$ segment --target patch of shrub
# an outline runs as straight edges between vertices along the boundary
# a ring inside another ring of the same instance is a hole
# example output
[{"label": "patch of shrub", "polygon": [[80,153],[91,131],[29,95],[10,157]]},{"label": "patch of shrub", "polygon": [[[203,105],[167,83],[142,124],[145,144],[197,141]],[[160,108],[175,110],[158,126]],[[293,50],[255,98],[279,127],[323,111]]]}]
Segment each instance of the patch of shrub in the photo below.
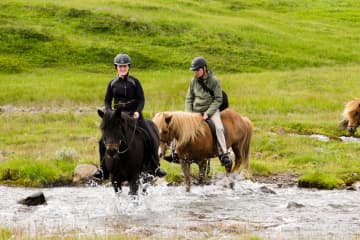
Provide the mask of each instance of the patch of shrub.
[{"label": "patch of shrub", "polygon": [[74,161],[78,156],[78,154],[75,149],[74,149],[70,147],[62,147],[62,148],[56,151],[55,154],[56,159],[61,161],[74,162]]},{"label": "patch of shrub", "polygon": [[73,18],[78,18],[87,16],[91,15],[91,12],[88,10],[84,10],[80,9],[70,8],[67,13],[66,15]]},{"label": "patch of shrub", "polygon": [[300,177],[298,181],[298,187],[309,188],[327,189],[329,190],[333,189],[338,188],[343,184],[343,182],[335,177],[335,176],[316,171],[308,174],[306,174]]}]

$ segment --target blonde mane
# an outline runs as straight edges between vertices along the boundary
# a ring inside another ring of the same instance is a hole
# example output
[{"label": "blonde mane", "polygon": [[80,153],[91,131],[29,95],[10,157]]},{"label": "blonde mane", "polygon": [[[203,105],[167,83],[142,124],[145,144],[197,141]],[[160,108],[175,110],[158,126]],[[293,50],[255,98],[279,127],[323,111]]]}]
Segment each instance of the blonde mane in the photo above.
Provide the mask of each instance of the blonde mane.
[{"label": "blonde mane", "polygon": [[194,113],[177,111],[175,112],[164,112],[158,113],[154,116],[153,120],[160,130],[165,128],[167,124],[165,120],[166,118],[171,116],[171,120],[169,124],[169,128],[177,132],[179,139],[177,139],[177,144],[180,145],[186,144],[191,141],[195,140],[199,136],[205,135],[206,129],[206,124],[203,123],[202,116],[198,113]]},{"label": "blonde mane", "polygon": [[360,112],[360,98],[359,98],[352,100],[346,103],[345,108],[343,113],[343,117],[347,119],[348,119],[352,118],[355,112]]}]

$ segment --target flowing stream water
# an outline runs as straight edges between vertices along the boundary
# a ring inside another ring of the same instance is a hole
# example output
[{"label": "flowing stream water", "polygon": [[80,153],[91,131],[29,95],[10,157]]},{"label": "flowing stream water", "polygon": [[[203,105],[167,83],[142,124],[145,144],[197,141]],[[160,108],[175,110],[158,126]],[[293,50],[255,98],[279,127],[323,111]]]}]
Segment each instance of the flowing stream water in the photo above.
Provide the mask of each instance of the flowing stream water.
[{"label": "flowing stream water", "polygon": [[[27,236],[65,235],[70,234],[93,236],[107,236],[118,233],[142,236],[142,238],[157,239],[161,238],[194,239],[198,238],[209,239],[235,239],[240,236],[258,236],[265,239],[360,239],[360,191],[300,189],[296,187],[280,188],[276,185],[255,183],[250,181],[236,181],[234,189],[226,188],[227,180],[221,179],[215,183],[202,187],[193,185],[190,193],[186,193],[184,186],[172,187],[162,184],[155,186],[149,186],[145,195],[141,194],[135,198],[128,195],[128,188],[124,186],[122,194],[115,194],[112,188],[104,186],[88,187],[68,187],[46,188],[37,189],[0,186],[0,226],[12,229],[20,230]],[[48,204],[30,207],[18,204],[17,201],[39,191],[43,191]]]}]

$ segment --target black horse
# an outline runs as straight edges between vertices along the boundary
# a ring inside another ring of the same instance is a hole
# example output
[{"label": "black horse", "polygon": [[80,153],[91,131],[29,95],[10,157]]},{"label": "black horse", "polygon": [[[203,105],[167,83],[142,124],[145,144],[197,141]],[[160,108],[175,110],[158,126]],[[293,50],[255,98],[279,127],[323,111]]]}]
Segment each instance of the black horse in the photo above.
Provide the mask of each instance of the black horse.
[{"label": "black horse", "polygon": [[[98,115],[103,119],[100,126],[102,133],[102,139],[106,148],[104,159],[106,166],[110,173],[111,181],[115,191],[118,192],[121,188],[123,182],[128,181],[130,189],[129,194],[136,195],[139,187],[139,180],[141,172],[148,170],[151,163],[151,150],[148,149],[147,142],[149,137],[145,130],[137,126],[137,121],[128,114],[119,109],[115,110],[108,110],[104,112],[98,109]],[[151,120],[144,119],[150,127],[150,129],[155,137],[154,141],[154,145],[158,148],[160,140],[158,130],[155,124]]]}]

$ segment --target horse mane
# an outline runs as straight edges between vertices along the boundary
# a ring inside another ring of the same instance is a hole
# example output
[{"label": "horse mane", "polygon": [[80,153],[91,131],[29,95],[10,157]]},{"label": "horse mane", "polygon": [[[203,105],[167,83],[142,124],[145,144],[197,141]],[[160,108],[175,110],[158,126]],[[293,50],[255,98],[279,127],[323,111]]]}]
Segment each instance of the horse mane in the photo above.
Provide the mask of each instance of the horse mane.
[{"label": "horse mane", "polygon": [[177,139],[177,144],[182,145],[194,140],[200,136],[204,136],[206,131],[206,124],[204,124],[202,117],[199,113],[184,112],[180,111],[173,112],[165,112],[159,113],[154,116],[153,120],[156,124],[161,129],[165,128],[167,124],[166,119],[167,117],[171,117],[171,121],[169,123],[169,128],[177,132],[179,139]]},{"label": "horse mane", "polygon": [[343,114],[344,118],[349,119],[354,117],[354,113],[359,112],[360,112],[360,98],[358,98],[350,101],[345,104],[345,108]]},{"label": "horse mane", "polygon": [[106,126],[113,128],[115,128],[122,127],[124,130],[130,127],[130,128],[134,128],[135,126],[135,119],[131,117],[128,113],[124,112],[121,112],[121,117],[117,116],[116,115],[115,111],[105,111],[104,113],[103,120],[100,127],[103,128],[105,124],[109,124]]}]

